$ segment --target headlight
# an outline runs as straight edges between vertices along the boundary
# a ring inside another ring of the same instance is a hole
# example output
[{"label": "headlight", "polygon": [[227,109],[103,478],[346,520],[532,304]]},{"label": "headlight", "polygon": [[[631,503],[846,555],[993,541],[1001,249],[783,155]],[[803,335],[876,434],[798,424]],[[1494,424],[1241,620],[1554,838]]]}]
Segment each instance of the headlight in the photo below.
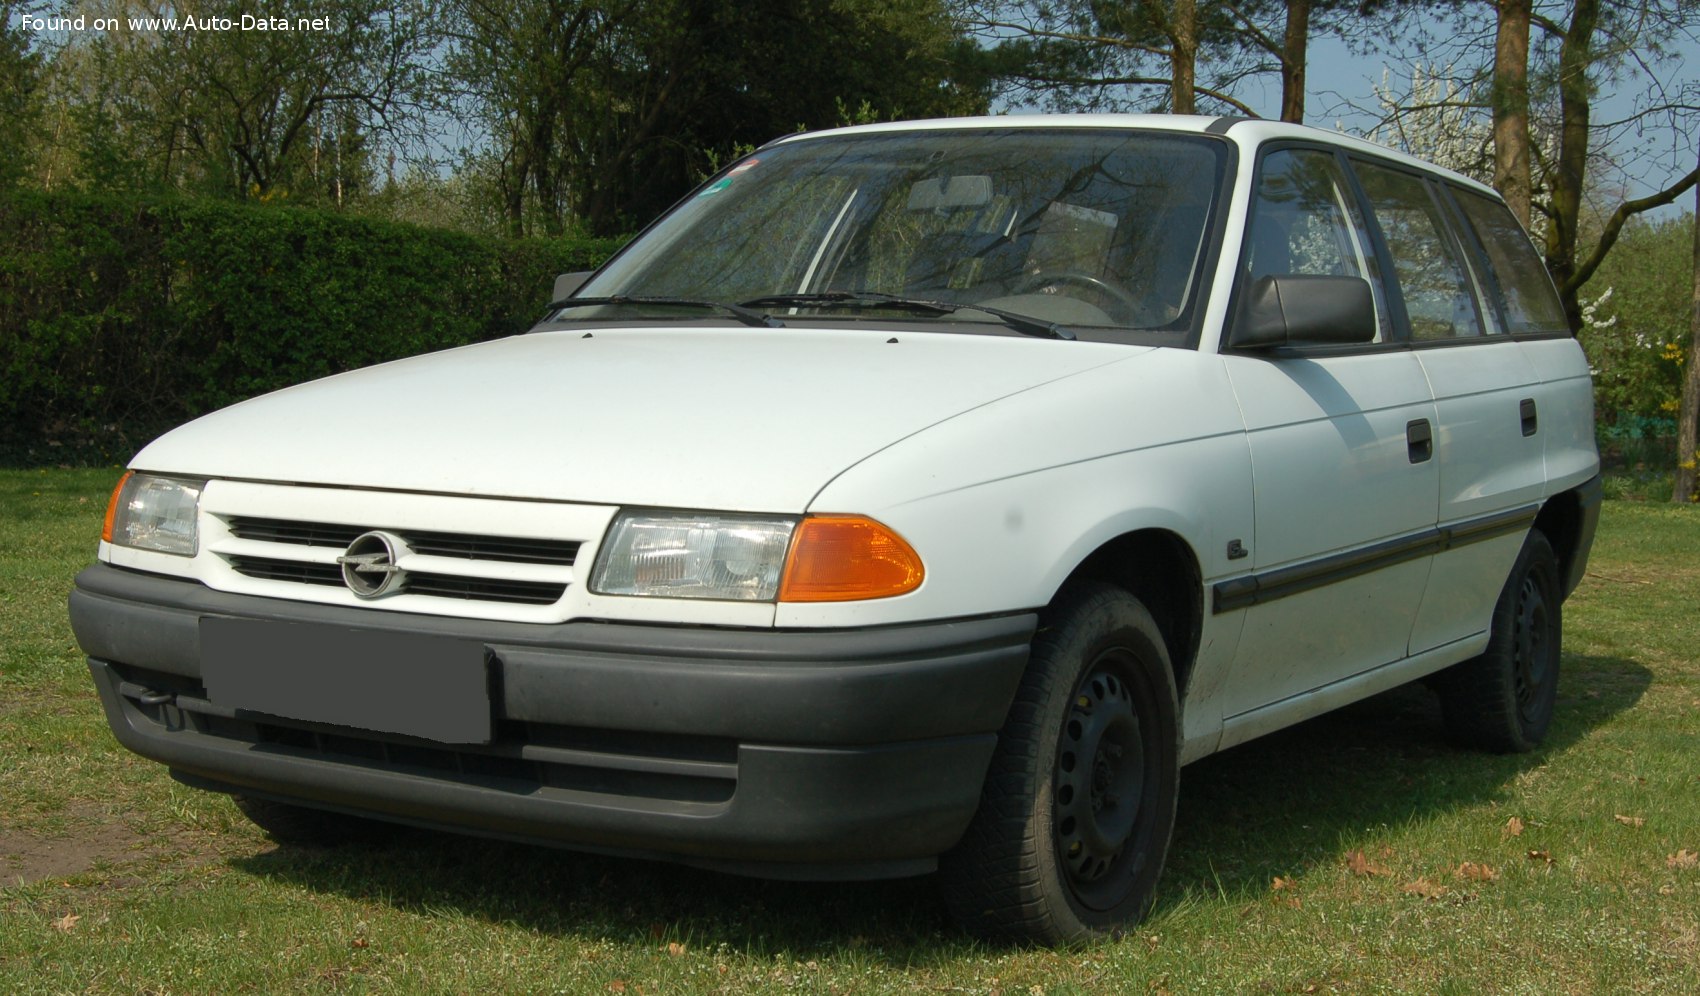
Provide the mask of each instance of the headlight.
[{"label": "headlight", "polygon": [[598,594],[751,601],[826,602],[877,599],[909,593],[920,586],[926,574],[919,556],[902,537],[876,520],[854,515],[812,515],[801,518],[687,512],[683,513],[622,513],[610,528],[590,580],[590,589]]},{"label": "headlight", "polygon": [[194,556],[197,550],[197,519],[198,501],[206,481],[177,479],[130,472],[125,475],[114,490],[108,509],[102,535],[103,540],[118,545],[184,556]]},{"label": "headlight", "polygon": [[788,544],[796,522],[792,518],[689,513],[625,513],[611,526],[591,578],[591,590],[601,594],[771,602],[777,595]]}]

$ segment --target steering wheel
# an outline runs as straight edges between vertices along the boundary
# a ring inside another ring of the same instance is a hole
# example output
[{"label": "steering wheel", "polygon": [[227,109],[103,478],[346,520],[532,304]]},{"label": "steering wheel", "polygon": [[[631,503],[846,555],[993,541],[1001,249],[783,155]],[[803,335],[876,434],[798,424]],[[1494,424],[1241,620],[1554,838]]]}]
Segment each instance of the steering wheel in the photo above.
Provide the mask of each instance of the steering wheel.
[{"label": "steering wheel", "polygon": [[1014,294],[1032,293],[1043,287],[1061,285],[1074,285],[1099,293],[1119,304],[1138,324],[1151,324],[1149,310],[1145,303],[1135,297],[1125,289],[1084,272],[1059,270],[1037,272],[1028,275],[1016,283],[1012,290]]}]

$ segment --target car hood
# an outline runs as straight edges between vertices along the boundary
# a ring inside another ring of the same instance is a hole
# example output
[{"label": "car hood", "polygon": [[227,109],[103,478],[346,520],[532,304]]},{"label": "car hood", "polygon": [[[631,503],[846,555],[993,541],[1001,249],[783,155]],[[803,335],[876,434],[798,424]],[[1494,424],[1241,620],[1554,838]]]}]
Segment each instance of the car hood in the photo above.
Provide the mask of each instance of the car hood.
[{"label": "car hood", "polygon": [[965,411],[1052,381],[1145,352],[1147,348],[978,334],[824,329],[580,328],[520,336],[386,363],[275,392],[203,417],[161,437],[140,452],[131,466],[160,473],[426,492],[691,508],[799,513],[837,475],[874,452]]}]

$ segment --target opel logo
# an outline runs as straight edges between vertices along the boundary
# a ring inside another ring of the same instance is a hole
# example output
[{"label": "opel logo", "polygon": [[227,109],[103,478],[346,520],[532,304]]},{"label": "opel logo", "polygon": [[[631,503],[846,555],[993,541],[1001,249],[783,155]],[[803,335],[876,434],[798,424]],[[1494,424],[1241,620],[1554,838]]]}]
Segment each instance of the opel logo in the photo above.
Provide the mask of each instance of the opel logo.
[{"label": "opel logo", "polygon": [[406,574],[397,564],[399,558],[411,551],[400,537],[381,531],[372,531],[363,534],[351,542],[343,555],[337,558],[345,584],[357,596],[364,599],[375,599],[401,590]]}]

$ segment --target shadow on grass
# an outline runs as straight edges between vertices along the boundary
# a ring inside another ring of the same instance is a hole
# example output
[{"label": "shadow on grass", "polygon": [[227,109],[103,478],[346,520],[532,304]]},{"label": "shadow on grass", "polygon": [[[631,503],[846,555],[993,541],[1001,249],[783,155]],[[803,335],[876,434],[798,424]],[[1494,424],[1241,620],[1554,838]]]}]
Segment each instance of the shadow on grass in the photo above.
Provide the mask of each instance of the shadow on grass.
[{"label": "shadow on grass", "polygon": [[[679,940],[698,950],[723,944],[744,957],[860,952],[868,960],[915,967],[956,958],[975,944],[949,923],[931,878],[865,883],[798,883],[755,880],[656,862],[605,857],[400,828],[393,843],[333,850],[286,847],[233,861],[244,872],[406,909],[471,917],[556,935],[606,940],[643,949]],[[1397,689],[1191,765],[1184,771],[1176,833],[1157,913],[1186,895],[1225,893],[1231,897],[1265,891],[1273,875],[1294,875],[1313,863],[1338,861],[1343,841],[1367,828],[1401,823],[1492,799],[1520,772],[1543,764],[1612,717],[1633,707],[1651,682],[1651,672],[1630,660],[1569,655],[1555,719],[1544,748],[1528,755],[1500,756],[1458,750],[1447,741],[1436,699],[1420,685]]]},{"label": "shadow on grass", "polygon": [[1184,770],[1174,846],[1161,890],[1171,901],[1185,894],[1224,894],[1233,897],[1266,892],[1273,877],[1296,875],[1317,862],[1338,863],[1346,840],[1371,828],[1400,825],[1497,798],[1519,773],[1542,766],[1615,715],[1634,707],[1651,683],[1652,673],[1640,664],[1618,658],[1566,655],[1555,717],[1542,748],[1528,754],[1498,755],[1458,748],[1448,739],[1437,698],[1421,684],[1404,686],[1195,763]]}]

